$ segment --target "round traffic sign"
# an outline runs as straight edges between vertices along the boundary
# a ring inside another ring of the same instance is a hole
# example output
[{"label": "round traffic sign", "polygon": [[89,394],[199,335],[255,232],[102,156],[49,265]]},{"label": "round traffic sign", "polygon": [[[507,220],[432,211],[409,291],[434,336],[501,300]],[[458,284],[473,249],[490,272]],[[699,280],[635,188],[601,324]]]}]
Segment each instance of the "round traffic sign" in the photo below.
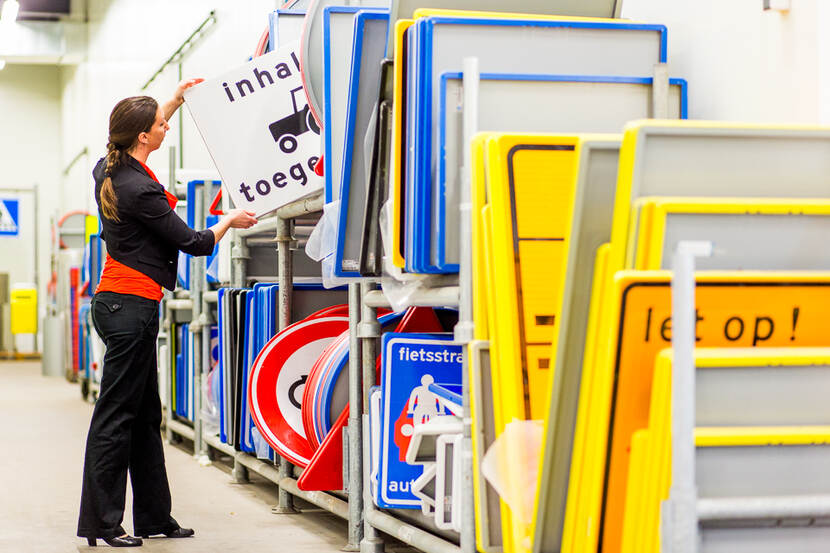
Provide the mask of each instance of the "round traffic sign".
[{"label": "round traffic sign", "polygon": [[252,366],[248,396],[252,418],[263,437],[279,454],[298,466],[305,467],[313,454],[303,426],[301,407],[304,388],[310,369],[333,339],[348,329],[348,317],[323,317],[298,322],[286,328],[275,336],[264,346]]}]

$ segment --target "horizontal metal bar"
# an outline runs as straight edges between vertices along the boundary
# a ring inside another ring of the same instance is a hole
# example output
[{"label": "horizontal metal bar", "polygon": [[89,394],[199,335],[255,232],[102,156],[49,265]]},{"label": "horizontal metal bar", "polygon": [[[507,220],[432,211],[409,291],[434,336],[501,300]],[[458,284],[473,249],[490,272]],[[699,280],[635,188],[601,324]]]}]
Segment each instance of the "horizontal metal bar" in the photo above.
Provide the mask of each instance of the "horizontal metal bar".
[{"label": "horizontal metal bar", "polygon": [[231,447],[221,442],[218,437],[204,435],[204,441],[213,448],[229,455],[247,468],[279,486],[291,494],[343,518],[348,518],[348,503],[326,492],[299,490],[296,478],[280,477],[278,468],[274,465],[256,458],[246,453],[236,451]]},{"label": "horizontal metal bar", "polygon": [[203,300],[208,303],[218,303],[218,291],[209,291],[203,293]]},{"label": "horizontal metal bar", "polygon": [[392,516],[381,511],[372,509],[365,512],[366,520],[371,526],[388,534],[407,544],[427,553],[461,553],[460,547],[416,527],[403,522]]},{"label": "horizontal metal bar", "polygon": [[215,449],[232,457],[235,457],[237,453],[232,447],[220,441],[218,436],[211,435],[207,435],[203,433],[203,441]]},{"label": "horizontal metal bar", "polygon": [[708,499],[698,499],[697,504],[698,518],[700,522],[772,519],[830,518],[830,495],[805,495],[801,496],[743,497]]},{"label": "horizontal metal bar", "polygon": [[319,212],[323,209],[324,199],[322,191],[317,194],[304,199],[298,200],[280,208],[276,212],[277,217],[284,219],[293,219],[311,213]]},{"label": "horizontal metal bar", "polygon": [[262,283],[278,283],[280,279],[276,276],[270,275],[250,275],[246,277],[247,282],[256,281]]},{"label": "horizontal metal bar", "polygon": [[[455,286],[432,288],[423,289],[414,293],[408,305],[421,306],[447,306],[451,307],[458,306],[459,300],[459,287]],[[389,307],[390,304],[383,293],[379,290],[370,291],[365,295],[364,302],[367,307]]]},{"label": "horizontal metal bar", "polygon": [[275,233],[276,229],[276,217],[268,217],[261,220],[254,226],[248,229],[237,229],[236,231],[237,235],[243,238],[247,238],[252,236],[256,236],[268,232]]},{"label": "horizontal metal bar", "polygon": [[167,308],[170,310],[192,310],[193,306],[193,303],[191,299],[171,299],[166,301]]},{"label": "horizontal metal bar", "polygon": [[276,237],[261,237],[258,236],[254,237],[246,237],[246,243],[249,247],[256,246],[271,246],[275,248],[277,244]]},{"label": "horizontal metal bar", "polygon": [[269,462],[267,463],[253,456],[243,452],[235,452],[234,457],[239,463],[263,477],[278,485],[279,485],[280,479],[278,467]]},{"label": "horizontal metal bar", "polygon": [[166,425],[169,430],[175,434],[193,441],[195,440],[195,434],[194,429],[182,423],[172,419],[173,418],[167,418]]},{"label": "horizontal metal bar", "polygon": [[279,481],[280,488],[291,494],[328,511],[344,519],[348,519],[348,503],[329,494],[330,493],[319,491],[308,491],[300,490],[297,486],[297,481],[293,478],[286,477]]}]

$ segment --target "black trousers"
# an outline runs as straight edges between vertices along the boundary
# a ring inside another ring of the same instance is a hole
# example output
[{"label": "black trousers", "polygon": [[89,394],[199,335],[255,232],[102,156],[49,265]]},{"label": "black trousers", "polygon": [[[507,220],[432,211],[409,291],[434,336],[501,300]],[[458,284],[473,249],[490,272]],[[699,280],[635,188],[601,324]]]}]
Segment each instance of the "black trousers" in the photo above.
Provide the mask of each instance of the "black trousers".
[{"label": "black trousers", "polygon": [[171,500],[164,459],[160,432],[161,406],[158,392],[156,343],[159,327],[158,302],[134,295],[100,292],[93,297],[91,309],[93,323],[106,348],[99,396],[94,408],[87,439],[77,536],[101,538],[119,536],[126,533],[121,525],[123,519],[128,468],[133,492],[133,522],[135,536],[166,533],[179,527],[171,515]]}]

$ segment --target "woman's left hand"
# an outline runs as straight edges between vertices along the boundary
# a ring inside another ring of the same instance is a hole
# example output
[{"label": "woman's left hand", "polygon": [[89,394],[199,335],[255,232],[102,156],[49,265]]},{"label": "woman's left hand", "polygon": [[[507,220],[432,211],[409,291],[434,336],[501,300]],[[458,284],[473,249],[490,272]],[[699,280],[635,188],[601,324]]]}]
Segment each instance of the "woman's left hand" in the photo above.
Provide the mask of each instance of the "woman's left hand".
[{"label": "woman's left hand", "polygon": [[193,78],[183,80],[178,84],[175,93],[174,98],[180,102],[184,101],[183,95],[184,91],[204,81],[204,78]]}]

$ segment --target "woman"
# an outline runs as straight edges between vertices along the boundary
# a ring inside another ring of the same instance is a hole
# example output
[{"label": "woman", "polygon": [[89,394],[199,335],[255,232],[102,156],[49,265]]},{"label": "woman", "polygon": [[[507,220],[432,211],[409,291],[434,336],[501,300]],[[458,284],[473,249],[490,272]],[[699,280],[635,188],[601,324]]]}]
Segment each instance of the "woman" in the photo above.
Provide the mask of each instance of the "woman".
[{"label": "woman", "polygon": [[142,546],[141,538],[129,536],[122,527],[128,468],[133,492],[133,519],[135,536],[165,535],[172,538],[193,536],[193,529],[181,528],[171,514],[171,501],[160,434],[161,406],[158,393],[156,349],[162,288],[175,289],[178,251],[200,256],[209,256],[229,228],[249,228],[257,222],[252,213],[233,209],[211,228],[197,232],[186,225],[173,210],[176,198],[164,190],[146,163],[149,153],[159,148],[169,127],[167,121],[183,102],[183,92],[203,79],[190,79],[179,84],[173,99],[161,106],[150,97],[130,97],[118,103],[110,115],[107,155],[94,167],[95,194],[108,252],[103,272],[91,306],[93,324],[106,346],[102,380],[87,439],[78,533],[94,546],[98,537],[113,547]]}]

